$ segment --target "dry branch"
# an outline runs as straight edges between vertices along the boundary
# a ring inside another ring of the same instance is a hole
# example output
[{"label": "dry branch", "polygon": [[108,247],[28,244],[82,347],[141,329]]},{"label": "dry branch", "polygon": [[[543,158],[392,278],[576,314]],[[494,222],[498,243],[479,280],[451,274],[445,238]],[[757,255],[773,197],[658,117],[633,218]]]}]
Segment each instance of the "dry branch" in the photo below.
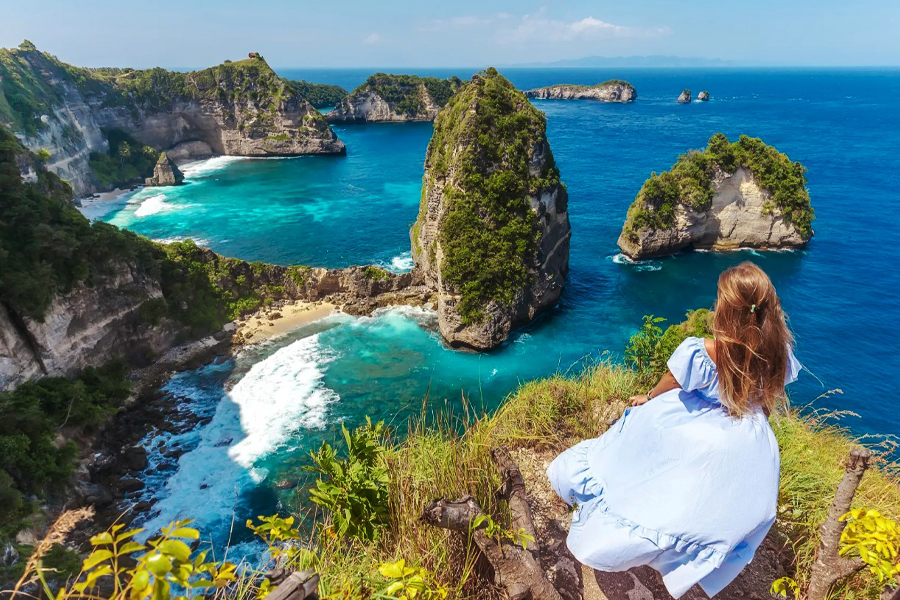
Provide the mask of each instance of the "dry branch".
[{"label": "dry branch", "polygon": [[471,532],[474,541],[494,569],[497,583],[505,587],[510,600],[562,600],[561,596],[546,577],[537,558],[539,550],[532,514],[525,497],[525,485],[521,473],[505,448],[494,448],[490,453],[504,481],[497,495],[509,502],[513,531],[521,530],[535,539],[529,551],[507,540],[488,537],[485,532],[486,522],[472,528],[472,522],[484,512],[472,496],[466,496],[457,501],[437,500],[428,505],[423,512],[422,520],[430,525],[454,531]]},{"label": "dry branch", "polygon": [[824,600],[833,584],[861,569],[864,565],[860,559],[848,559],[840,556],[839,552],[841,536],[846,525],[840,518],[849,511],[857,488],[869,464],[872,454],[867,448],[853,448],[845,467],[845,473],[839,485],[828,515],[820,530],[821,539],[816,559],[812,566],[808,591],[808,600]]}]

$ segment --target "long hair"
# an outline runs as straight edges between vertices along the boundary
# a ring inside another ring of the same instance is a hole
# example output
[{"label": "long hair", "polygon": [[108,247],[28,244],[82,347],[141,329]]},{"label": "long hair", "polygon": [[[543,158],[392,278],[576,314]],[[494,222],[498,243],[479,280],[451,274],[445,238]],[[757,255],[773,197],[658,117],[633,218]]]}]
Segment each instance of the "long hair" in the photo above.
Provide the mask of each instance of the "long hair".
[{"label": "long hair", "polygon": [[789,349],[793,344],[793,337],[787,326],[785,316],[775,289],[765,272],[752,262],[744,262],[723,272],[718,279],[718,293],[713,326],[719,382],[720,400],[732,416],[740,417],[755,407],[762,407],[768,415],[773,411],[779,398],[783,398]]}]

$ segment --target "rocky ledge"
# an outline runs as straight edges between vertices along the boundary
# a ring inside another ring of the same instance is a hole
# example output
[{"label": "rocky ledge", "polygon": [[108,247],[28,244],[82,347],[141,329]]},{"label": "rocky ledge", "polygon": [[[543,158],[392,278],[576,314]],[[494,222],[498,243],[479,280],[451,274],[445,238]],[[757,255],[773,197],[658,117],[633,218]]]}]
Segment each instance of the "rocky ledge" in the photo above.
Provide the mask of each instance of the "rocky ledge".
[{"label": "rocky ledge", "polygon": [[659,175],[653,174],[644,184],[630,208],[618,244],[624,254],[633,259],[670,254],[689,248],[724,250],[743,248],[770,249],[792,248],[804,245],[813,235],[811,224],[814,214],[806,187],[805,168],[756,138],[743,137],[731,144],[723,134],[718,133],[711,138],[707,149],[701,152],[693,151],[681,156],[672,169]]},{"label": "rocky ledge", "polygon": [[150,186],[163,186],[180,185],[184,179],[184,175],[173,161],[169,158],[165,152],[162,152],[159,157],[155,166],[152,177],[146,179],[145,185]]},{"label": "rocky ledge", "polygon": [[538,99],[585,99],[609,102],[631,102],[637,99],[637,93],[634,87],[626,81],[618,80],[611,80],[591,86],[562,84],[533,89],[525,92],[526,97]]},{"label": "rocky ledge", "polygon": [[437,78],[377,73],[369,78],[348,96],[344,98],[327,116],[328,121],[334,123],[433,121],[440,110],[446,105],[450,98],[462,85],[462,81],[457,77],[441,80]]},{"label": "rocky ledge", "polygon": [[566,194],[546,136],[546,117],[493,68],[474,76],[438,115],[427,153],[420,214],[411,231],[413,259],[427,286],[437,292],[440,333],[452,347],[481,351],[492,349],[504,342],[510,332],[556,304],[567,279],[570,235]]}]

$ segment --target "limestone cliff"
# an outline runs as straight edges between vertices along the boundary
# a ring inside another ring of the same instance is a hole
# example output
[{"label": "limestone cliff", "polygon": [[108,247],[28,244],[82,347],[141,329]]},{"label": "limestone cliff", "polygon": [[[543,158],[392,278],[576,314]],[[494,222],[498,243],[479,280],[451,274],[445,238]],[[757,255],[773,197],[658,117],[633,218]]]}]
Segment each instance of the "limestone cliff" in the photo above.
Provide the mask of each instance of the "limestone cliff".
[{"label": "limestone cliff", "polygon": [[806,187],[805,168],[758,139],[742,136],[733,145],[720,133],[712,137],[706,150],[683,155],[670,171],[651,176],[644,185],[629,210],[618,244],[625,254],[634,259],[670,254],[689,248],[715,249],[719,250],[742,248],[772,249],[797,247],[805,244],[813,234],[811,224],[814,214]]},{"label": "limestone cliff", "polygon": [[182,183],[184,179],[184,175],[173,161],[169,158],[165,152],[162,152],[159,157],[154,169],[153,175],[145,181],[145,185],[150,186],[165,186],[178,185]]},{"label": "limestone cliff", "polygon": [[440,333],[453,347],[486,351],[501,344],[514,329],[527,323],[557,302],[567,278],[570,235],[566,188],[561,182],[546,135],[546,117],[493,68],[476,75],[439,114],[427,153],[420,214],[411,231],[412,250],[417,272],[421,272],[426,284],[437,292]]},{"label": "limestone cliff", "polygon": [[192,152],[246,156],[290,156],[308,154],[342,154],[345,150],[321,114],[306,101],[302,93],[309,85],[281,79],[261,58],[230,62],[192,73],[171,72],[161,69],[82,69],[68,65],[24,42],[18,49],[0,49],[0,124],[9,127],[26,147],[35,152],[44,149],[51,154],[46,166],[69,182],[80,196],[100,187],[90,168],[91,153],[106,153],[109,149],[106,131],[114,129],[126,132],[142,143],[159,151],[179,147],[173,155],[183,160],[198,158]]},{"label": "limestone cliff", "polygon": [[589,86],[563,84],[533,89],[525,92],[526,97],[538,99],[587,99],[608,102],[631,102],[637,99],[637,93],[635,89],[630,83],[620,80],[610,80],[605,82]]},{"label": "limestone cliff", "polygon": [[455,77],[443,80],[431,77],[377,73],[369,78],[348,96],[343,99],[327,116],[328,122],[385,122],[432,121],[454,93],[461,87],[462,81]]}]

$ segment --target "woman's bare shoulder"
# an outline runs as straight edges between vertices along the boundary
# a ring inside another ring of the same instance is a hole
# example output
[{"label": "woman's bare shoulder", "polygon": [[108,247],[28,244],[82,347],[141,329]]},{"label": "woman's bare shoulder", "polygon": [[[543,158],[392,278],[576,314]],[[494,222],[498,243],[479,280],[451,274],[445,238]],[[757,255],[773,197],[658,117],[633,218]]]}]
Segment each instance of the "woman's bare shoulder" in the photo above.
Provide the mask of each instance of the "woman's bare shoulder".
[{"label": "woman's bare shoulder", "polygon": [[717,362],[716,349],[715,340],[710,338],[704,338],[704,347],[707,353],[711,360],[715,363]]}]

